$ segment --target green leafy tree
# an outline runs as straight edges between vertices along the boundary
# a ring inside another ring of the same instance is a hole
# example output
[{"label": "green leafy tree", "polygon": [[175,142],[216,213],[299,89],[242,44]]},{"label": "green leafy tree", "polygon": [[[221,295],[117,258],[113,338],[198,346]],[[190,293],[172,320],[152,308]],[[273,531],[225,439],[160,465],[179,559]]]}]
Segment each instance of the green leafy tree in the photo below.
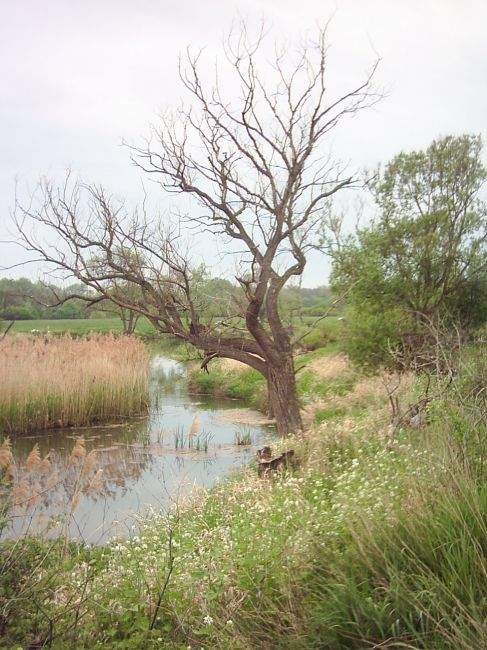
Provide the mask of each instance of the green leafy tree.
[{"label": "green leafy tree", "polygon": [[408,365],[427,358],[432,329],[438,322],[449,323],[467,332],[487,319],[487,294],[486,253],[487,231],[486,207],[478,195],[487,177],[487,171],[481,161],[482,142],[478,135],[446,136],[435,141],[424,151],[401,153],[377,173],[372,189],[378,212],[372,223],[330,247],[333,257],[332,285],[335,291],[347,293],[350,329],[348,340],[348,352],[359,364],[372,366],[398,364]]},{"label": "green leafy tree", "polygon": [[[64,288],[48,285],[41,282],[33,282],[26,278],[13,279],[4,278],[0,280],[0,319],[9,320],[28,320],[40,318],[52,319],[69,318],[86,318],[85,303],[77,298],[60,301],[75,291],[81,292],[85,291],[84,286],[74,285]],[[58,305],[51,307],[53,293],[58,297]]]}]

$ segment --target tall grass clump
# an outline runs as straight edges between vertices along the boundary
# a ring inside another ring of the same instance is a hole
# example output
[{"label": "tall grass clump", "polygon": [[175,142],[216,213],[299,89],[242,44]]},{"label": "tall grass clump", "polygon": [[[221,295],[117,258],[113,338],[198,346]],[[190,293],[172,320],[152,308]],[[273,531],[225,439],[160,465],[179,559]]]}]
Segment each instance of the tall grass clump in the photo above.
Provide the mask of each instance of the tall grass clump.
[{"label": "tall grass clump", "polygon": [[45,338],[8,337],[0,343],[0,434],[6,435],[56,427],[81,426],[141,413],[148,407],[148,356],[143,343],[133,338],[110,335],[96,335],[85,338],[74,338],[67,335],[59,338]]},{"label": "tall grass clump", "polygon": [[216,397],[227,397],[245,401],[254,408],[264,410],[266,403],[266,388],[264,378],[255,370],[237,361],[226,359],[214,361],[208,372],[203,372],[196,366],[189,370],[189,388],[191,392],[212,395]]}]

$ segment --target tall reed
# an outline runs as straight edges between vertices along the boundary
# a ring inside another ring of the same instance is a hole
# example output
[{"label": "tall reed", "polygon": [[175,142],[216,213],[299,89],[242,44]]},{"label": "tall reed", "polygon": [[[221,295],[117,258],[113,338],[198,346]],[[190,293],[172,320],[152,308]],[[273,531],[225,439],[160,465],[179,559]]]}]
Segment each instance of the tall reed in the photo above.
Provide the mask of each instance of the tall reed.
[{"label": "tall reed", "polygon": [[85,338],[73,338],[68,335],[58,338],[32,338],[17,336],[6,337],[0,344],[0,434],[6,435],[56,427],[82,426],[144,412],[148,404],[148,356],[143,343],[133,338],[108,335],[96,335]]}]

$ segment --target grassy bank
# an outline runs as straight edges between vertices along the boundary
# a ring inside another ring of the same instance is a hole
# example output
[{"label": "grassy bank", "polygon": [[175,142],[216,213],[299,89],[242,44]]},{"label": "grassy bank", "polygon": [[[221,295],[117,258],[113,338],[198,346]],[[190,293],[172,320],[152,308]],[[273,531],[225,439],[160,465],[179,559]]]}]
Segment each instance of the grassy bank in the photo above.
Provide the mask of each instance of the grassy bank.
[{"label": "grassy bank", "polygon": [[[317,412],[325,401],[329,404],[331,397],[347,394],[358,379],[358,375],[345,360],[344,356],[337,352],[337,345],[333,342],[324,347],[299,355],[296,360],[298,393],[304,408],[313,405],[312,411]],[[264,378],[256,371],[236,361],[225,359],[217,359],[212,362],[207,372],[201,371],[197,363],[190,367],[188,375],[190,391],[197,394],[207,394],[244,400],[251,406],[260,410],[266,410],[266,386]]]},{"label": "grassy bank", "polygon": [[[98,549],[54,543],[48,548],[39,542],[18,542],[13,553],[4,546],[5,569],[2,575],[4,648],[39,640],[55,648],[134,648],[299,649],[402,648],[432,650],[470,650],[487,646],[487,502],[484,428],[479,431],[479,409],[484,408],[474,391],[485,379],[476,362],[464,366],[451,392],[438,394],[430,409],[428,424],[420,430],[402,428],[392,440],[388,429],[389,413],[381,378],[361,378],[340,355],[327,355],[327,351],[306,356],[299,381],[311,425],[306,436],[280,441],[279,449],[294,448],[300,465],[296,470],[262,481],[252,466],[210,491],[198,490],[165,513],[151,512],[141,522],[136,536]],[[411,379],[402,386],[401,400],[413,399],[417,384]],[[240,369],[226,367],[231,386]],[[319,399],[310,399],[320,386]]]},{"label": "grassy bank", "polygon": [[228,359],[219,359],[212,363],[208,372],[200,370],[199,364],[190,365],[188,373],[188,385],[190,392],[197,394],[206,394],[218,397],[227,397],[246,401],[253,408],[264,410],[266,402],[266,387],[264,379],[257,371],[236,361]]},{"label": "grassy bank", "polygon": [[148,358],[144,344],[133,338],[98,335],[75,339],[67,335],[61,337],[49,338],[9,336],[0,343],[0,432],[4,435],[54,427],[81,426],[143,412],[147,406]]}]

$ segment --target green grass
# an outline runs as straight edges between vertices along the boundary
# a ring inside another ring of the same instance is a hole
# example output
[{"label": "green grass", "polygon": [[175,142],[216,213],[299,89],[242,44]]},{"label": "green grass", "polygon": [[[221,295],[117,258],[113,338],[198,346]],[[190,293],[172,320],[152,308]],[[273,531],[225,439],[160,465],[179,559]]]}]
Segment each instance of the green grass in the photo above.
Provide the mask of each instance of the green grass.
[{"label": "green grass", "polygon": [[218,360],[211,365],[209,372],[201,371],[197,366],[189,370],[189,390],[194,393],[209,394],[216,396],[223,396],[246,401],[252,408],[264,409],[266,398],[266,386],[264,378],[258,372],[251,368],[234,371],[223,369]]},{"label": "green grass", "polygon": [[[17,545],[0,577],[0,594],[3,598],[4,647],[26,646],[37,639],[53,647],[143,649],[211,648],[217,650],[362,650],[369,648],[424,650],[473,650],[487,647],[487,502],[484,410],[478,396],[483,394],[487,365],[483,359],[456,380],[459,393],[449,393],[432,405],[428,427],[419,431],[400,430],[392,442],[387,435],[388,414],[386,398],[378,396],[376,384],[363,382],[360,392],[346,393],[357,378],[349,369],[340,377],[324,381],[312,376],[305,366],[298,374],[302,396],[329,395],[331,402],[316,412],[316,425],[305,435],[273,443],[276,452],[294,448],[299,465],[296,470],[263,481],[252,466],[208,491],[198,491],[167,513],[149,512],[133,539],[114,541],[102,550],[75,547],[46,554],[46,546],[31,547],[28,540]],[[239,396],[252,395],[262,386],[251,372],[224,372],[219,367],[201,380],[208,390],[235,390]],[[327,352],[313,351],[301,361],[309,363]]]},{"label": "green grass", "polygon": [[[76,638],[77,647],[148,648],[283,649],[361,649],[370,647],[463,650],[485,647],[487,602],[487,489],[466,477],[455,482],[443,456],[404,430],[393,447],[385,446],[381,430],[384,420],[374,411],[356,420],[347,409],[303,439],[289,439],[278,448],[293,446],[301,463],[300,469],[272,480],[260,480],[252,467],[208,492],[199,492],[169,513],[149,513],[134,539],[114,542],[101,551],[72,548],[59,564],[38,572],[27,592],[16,598],[10,575],[19,562],[28,576],[32,561],[24,563],[22,545],[17,546],[14,565],[2,579],[9,584],[7,639],[12,644],[32,640],[32,629],[45,640],[49,632],[49,619],[54,621],[55,648],[67,647]],[[72,608],[80,589],[85,589],[86,597]],[[40,549],[35,560],[42,563]],[[76,627],[77,616],[84,623]]]},{"label": "green grass", "polygon": [[375,522],[359,522],[354,525],[350,539],[340,556],[336,555],[331,563],[317,562],[313,590],[308,606],[313,612],[313,637],[323,640],[325,647],[340,649],[369,647],[375,642],[386,642],[385,647],[424,648],[428,650],[468,650],[485,647],[487,639],[487,567],[486,554],[487,532],[487,489],[467,479],[457,483],[454,476],[449,475],[450,485],[434,491],[433,497],[420,492],[417,507],[399,510],[393,523],[385,526]]},{"label": "green grass", "polygon": [[[95,318],[91,319],[71,319],[35,320],[15,321],[10,333],[29,333],[33,330],[44,333],[49,332],[56,334],[68,334],[80,336],[92,333],[122,333],[123,329],[121,320],[117,318]],[[154,333],[153,327],[144,319],[140,319],[137,325],[136,332],[141,335]],[[2,326],[3,328],[9,323],[3,320]]]},{"label": "green grass", "polygon": [[346,412],[346,408],[339,406],[331,406],[333,407],[322,409],[318,409],[315,413],[314,418],[315,424],[321,424],[325,422],[333,420],[340,417],[344,416]]},{"label": "green grass", "polygon": [[309,399],[324,398],[332,395],[343,396],[350,392],[357,378],[351,373],[335,379],[328,379],[324,380],[319,378],[314,373],[307,371],[299,373],[297,381],[298,393],[301,397]]}]

